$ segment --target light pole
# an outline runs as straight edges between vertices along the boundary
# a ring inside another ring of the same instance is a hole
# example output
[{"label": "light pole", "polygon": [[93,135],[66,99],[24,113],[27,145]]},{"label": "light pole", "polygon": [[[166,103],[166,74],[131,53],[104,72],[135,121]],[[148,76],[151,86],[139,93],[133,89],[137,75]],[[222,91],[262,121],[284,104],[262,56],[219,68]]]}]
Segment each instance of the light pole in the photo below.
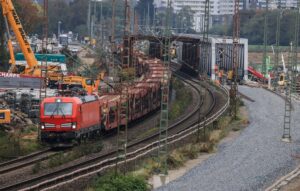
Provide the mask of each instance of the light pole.
[{"label": "light pole", "polygon": [[60,21],[58,21],[58,37],[59,39],[59,35],[61,34],[61,26],[62,22]]}]

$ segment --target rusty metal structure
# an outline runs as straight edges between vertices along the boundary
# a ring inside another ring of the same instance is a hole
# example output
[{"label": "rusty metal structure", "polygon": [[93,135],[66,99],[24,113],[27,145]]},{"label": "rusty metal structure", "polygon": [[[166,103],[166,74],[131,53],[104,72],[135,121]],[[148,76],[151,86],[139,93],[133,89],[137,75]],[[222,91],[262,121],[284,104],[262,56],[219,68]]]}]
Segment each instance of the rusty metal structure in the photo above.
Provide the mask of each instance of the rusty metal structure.
[{"label": "rusty metal structure", "polygon": [[239,5],[239,0],[235,0],[234,7],[233,26],[233,48],[232,57],[233,65],[232,63],[233,69],[233,82],[231,83],[230,94],[230,111],[233,118],[236,118],[237,116],[237,94],[238,90],[237,79],[238,74],[239,58],[239,54],[238,50],[239,46],[240,30],[240,24]]}]

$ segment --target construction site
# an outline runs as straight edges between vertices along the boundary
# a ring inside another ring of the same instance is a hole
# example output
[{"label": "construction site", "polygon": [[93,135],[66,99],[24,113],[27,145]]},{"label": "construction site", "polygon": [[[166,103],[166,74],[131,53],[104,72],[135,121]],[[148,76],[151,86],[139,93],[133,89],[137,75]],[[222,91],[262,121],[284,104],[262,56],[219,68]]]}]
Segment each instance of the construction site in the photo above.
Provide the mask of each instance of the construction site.
[{"label": "construction site", "polygon": [[[300,0],[281,1],[277,0],[252,1],[232,0],[223,6],[224,0],[195,0],[195,6],[182,6],[178,0],[38,0],[1,0],[0,32],[0,190],[32,190],[145,191],[149,190],[166,191],[176,190],[223,191],[259,190],[272,191],[300,191],[300,132],[297,127],[300,122],[300,81],[298,61]],[[223,16],[216,15],[216,5],[227,10]],[[201,7],[201,12],[197,12],[197,7]]]}]

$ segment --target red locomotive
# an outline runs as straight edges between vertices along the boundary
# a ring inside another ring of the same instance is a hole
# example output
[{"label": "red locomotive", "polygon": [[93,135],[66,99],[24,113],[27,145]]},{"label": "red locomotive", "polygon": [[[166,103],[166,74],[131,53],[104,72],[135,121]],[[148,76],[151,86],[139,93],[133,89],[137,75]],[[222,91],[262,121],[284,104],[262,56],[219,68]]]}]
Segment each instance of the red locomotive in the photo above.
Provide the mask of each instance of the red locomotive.
[{"label": "red locomotive", "polygon": [[101,127],[101,117],[100,102],[96,96],[85,96],[83,97],[55,97],[45,98],[41,105],[41,112],[40,116],[41,128],[41,138],[42,142],[54,144],[62,144],[66,145],[71,144],[74,140],[79,142],[83,139],[87,138],[93,133],[100,133]]},{"label": "red locomotive", "polygon": [[[165,68],[160,60],[147,60],[139,59],[137,68],[143,68],[144,71],[140,81],[136,83],[128,89],[128,96],[126,100],[122,99],[119,93],[103,95],[99,97],[95,96],[75,97],[53,97],[44,99],[41,106],[41,140],[45,143],[58,146],[65,145],[73,145],[74,142],[78,142],[102,131],[106,131],[117,128],[118,122],[122,125],[124,125],[126,121],[125,116],[118,114],[122,113],[120,105],[128,103],[128,117],[129,123],[144,116],[150,112],[160,107],[161,89],[161,80],[162,80]],[[123,118],[119,118],[121,115]]]}]

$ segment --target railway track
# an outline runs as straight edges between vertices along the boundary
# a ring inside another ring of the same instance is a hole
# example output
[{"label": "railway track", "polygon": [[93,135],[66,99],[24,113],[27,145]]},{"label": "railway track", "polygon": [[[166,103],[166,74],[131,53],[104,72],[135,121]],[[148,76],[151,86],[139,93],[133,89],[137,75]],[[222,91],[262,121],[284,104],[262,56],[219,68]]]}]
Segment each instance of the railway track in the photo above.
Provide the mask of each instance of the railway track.
[{"label": "railway track", "polygon": [[[111,151],[98,156],[94,158],[76,165],[72,166],[50,173],[30,179],[8,186],[0,188],[0,190],[34,190],[51,189],[76,180],[80,178],[86,177],[115,166],[117,159],[116,155],[116,150],[112,149]],[[197,121],[195,116],[198,116],[198,109],[201,105],[197,106],[190,114],[176,123],[169,127],[170,135],[168,138],[168,143],[171,144],[183,139],[188,136],[196,132],[198,129]],[[159,142],[157,139],[158,133],[152,135],[137,141],[129,143],[128,148],[127,162],[129,162],[147,154],[155,150],[159,147]],[[208,124],[212,122],[225,112],[229,104],[228,100],[219,108],[217,112],[213,111],[216,105],[216,100],[211,90],[208,91],[212,100],[209,108],[206,113],[207,118],[206,121],[201,122],[200,125]],[[185,80],[186,83],[195,88],[196,84],[199,84],[199,81],[193,79]],[[181,78],[188,78],[183,76],[185,74],[178,74],[174,74]],[[228,91],[224,89],[223,90],[228,96]],[[120,161],[119,164],[125,163],[124,161]],[[201,91],[198,87],[196,91]],[[203,105],[203,102],[199,103]]]},{"label": "railway track", "polygon": [[[23,157],[0,164],[0,175],[7,174],[14,171],[20,170],[25,167],[35,164],[42,161],[48,160],[51,156],[55,154],[56,152],[49,150],[51,149],[46,149]],[[117,133],[113,131],[104,135],[108,138],[113,138],[113,136]],[[198,102],[196,107],[198,107],[198,106],[203,103]],[[155,117],[155,115],[153,116],[147,116],[150,117]],[[186,118],[186,120],[189,120],[189,118]],[[192,112],[195,113],[195,110]],[[138,121],[137,126],[139,123]]]},{"label": "railway track", "polygon": [[43,150],[42,150],[19,158],[2,163],[0,163],[0,175],[22,168],[33,164],[39,162],[46,160],[56,152],[52,151],[50,150],[52,149],[48,148]]}]

